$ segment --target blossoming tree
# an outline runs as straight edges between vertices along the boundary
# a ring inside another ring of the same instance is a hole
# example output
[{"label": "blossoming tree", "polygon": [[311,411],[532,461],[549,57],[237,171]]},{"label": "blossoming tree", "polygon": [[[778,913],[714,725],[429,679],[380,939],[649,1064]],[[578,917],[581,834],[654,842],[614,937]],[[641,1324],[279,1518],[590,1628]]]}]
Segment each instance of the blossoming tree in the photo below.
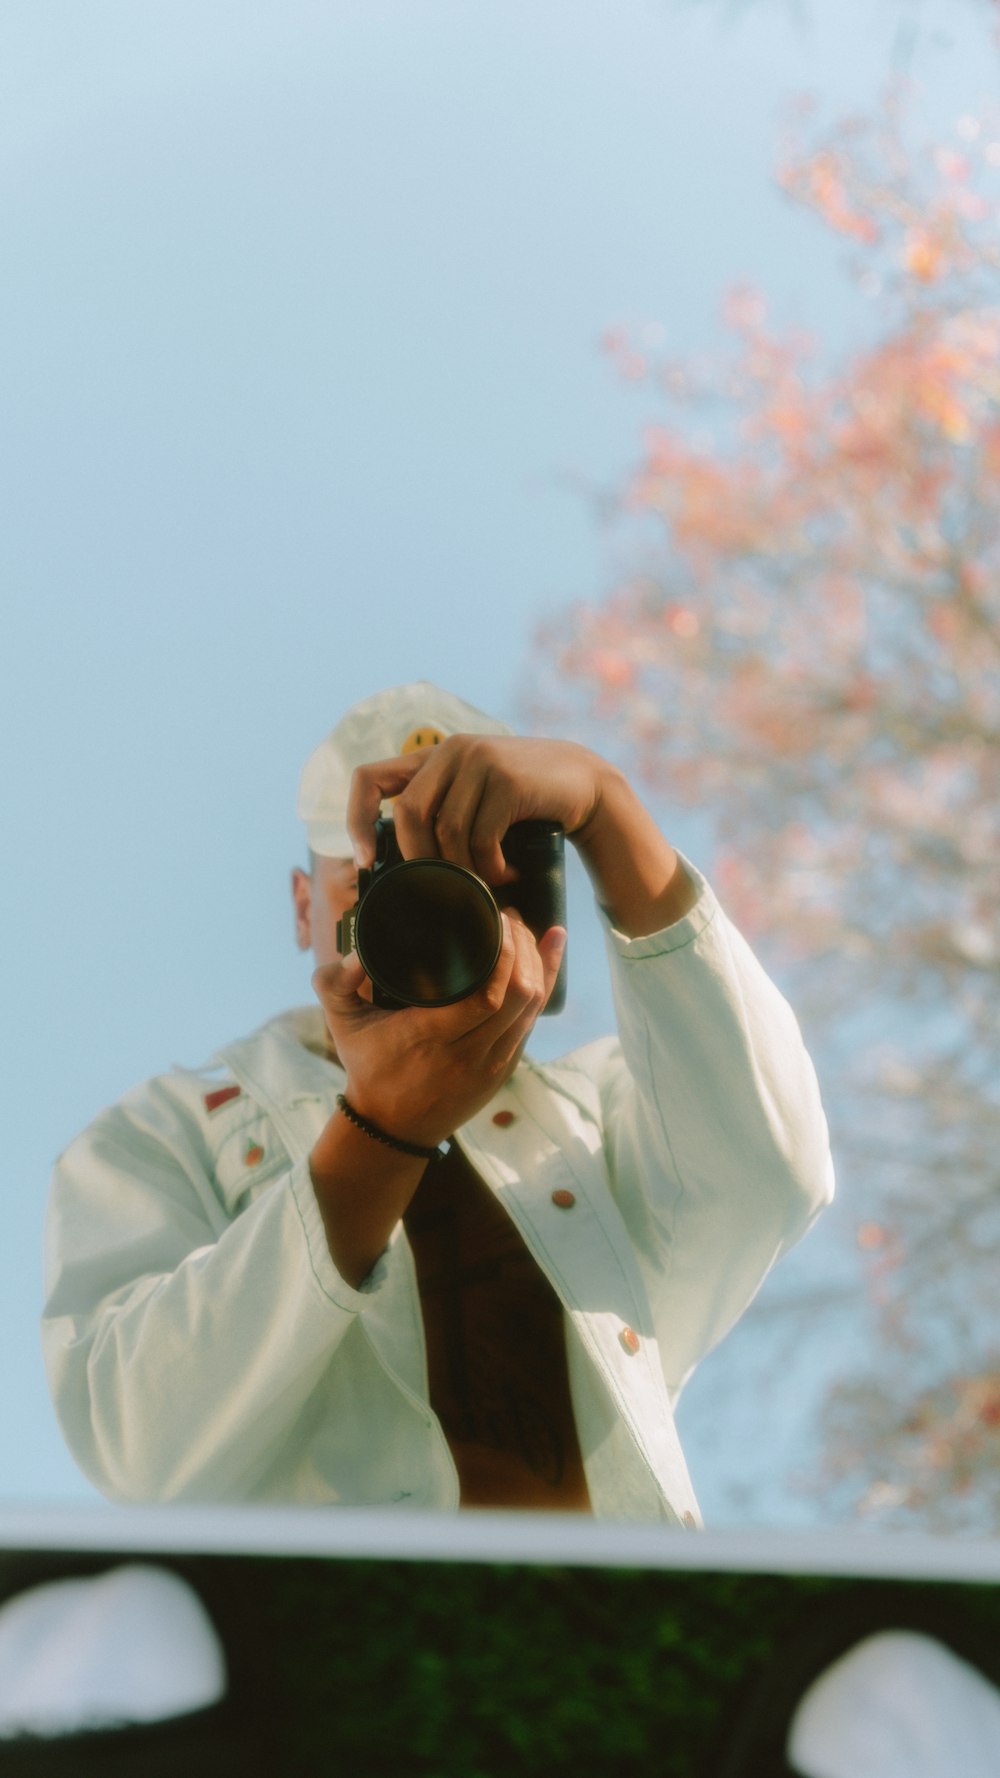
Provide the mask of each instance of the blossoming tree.
[{"label": "blossoming tree", "polygon": [[905,108],[897,96],[881,117],[802,143],[815,126],[802,115],[790,126],[777,175],[786,194],[847,240],[851,270],[875,301],[871,344],[834,370],[807,341],[774,331],[759,292],[734,290],[725,310],[733,348],[708,376],[649,354],[619,331],[606,344],[623,376],[649,382],[660,410],[620,504],[640,565],[598,606],[577,606],[543,634],[543,657],[589,716],[611,720],[646,779],[670,796],[716,812],[714,877],[725,904],[791,976],[823,1064],[844,1191],[849,1197],[883,1337],[868,1375],[845,1378],[828,1405],[828,1481],[854,1508],[927,1525],[994,1526],[1000,1518],[1000,530],[1000,131],[969,117],[933,154],[907,150]]}]

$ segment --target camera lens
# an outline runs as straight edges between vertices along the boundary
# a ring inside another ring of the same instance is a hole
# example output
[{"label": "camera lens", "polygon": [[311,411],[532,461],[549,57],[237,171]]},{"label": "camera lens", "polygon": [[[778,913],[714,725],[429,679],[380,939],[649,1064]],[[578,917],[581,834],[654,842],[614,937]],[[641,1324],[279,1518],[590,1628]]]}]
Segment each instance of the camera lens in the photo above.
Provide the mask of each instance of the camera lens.
[{"label": "camera lens", "polygon": [[467,997],[486,982],[496,964],[502,944],[502,922],[497,904],[487,885],[474,874],[446,860],[423,858],[404,861],[376,877],[359,908],[355,933],[355,945],[367,974],[382,993],[402,1005],[440,1006]]}]

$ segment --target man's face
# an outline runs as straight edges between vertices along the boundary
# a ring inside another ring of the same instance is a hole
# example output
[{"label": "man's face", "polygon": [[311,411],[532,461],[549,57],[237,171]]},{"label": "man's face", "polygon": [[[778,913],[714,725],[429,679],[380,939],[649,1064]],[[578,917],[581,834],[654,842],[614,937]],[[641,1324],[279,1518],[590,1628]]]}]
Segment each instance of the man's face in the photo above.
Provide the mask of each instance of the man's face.
[{"label": "man's face", "polygon": [[357,868],[352,858],[331,858],[316,855],[313,859],[312,874],[296,868],[292,873],[292,891],[295,914],[296,942],[301,950],[312,949],[317,966],[324,966],[340,957],[336,936],[338,919],[357,901]]}]

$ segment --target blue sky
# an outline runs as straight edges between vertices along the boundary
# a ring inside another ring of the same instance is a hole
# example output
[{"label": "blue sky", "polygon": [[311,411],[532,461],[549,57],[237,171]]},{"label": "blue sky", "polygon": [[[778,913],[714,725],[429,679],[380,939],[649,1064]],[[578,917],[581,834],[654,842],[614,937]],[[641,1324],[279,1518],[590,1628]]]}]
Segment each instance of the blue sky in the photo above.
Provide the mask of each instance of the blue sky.
[{"label": "blue sky", "polygon": [[[943,125],[985,103],[996,66],[976,1],[808,0],[801,25],[781,0],[760,0],[727,28],[725,5],[561,0],[202,1],[8,0],[0,17],[0,201],[5,248],[0,310],[5,515],[0,535],[5,643],[5,1037],[9,1195],[0,1292],[5,1439],[0,1481],[3,1502],[86,1499],[48,1411],[37,1348],[42,1210],[52,1157],[97,1108],[173,1059],[187,1063],[308,993],[308,967],[292,947],[286,872],[303,855],[293,805],[300,763],[348,702],[388,683],[430,676],[512,721],[541,618],[605,586],[609,548],[576,484],[612,485],[632,458],[649,398],[618,386],[597,344],[607,326],[659,322],[677,354],[712,345],[725,287],[748,278],[772,291],[777,314],[845,345],[867,321],[840,274],[838,248],[775,193],[769,177],[782,100],[808,87],[832,117],[872,102],[910,18],[921,20],[912,71],[925,86],[924,114]],[[573,902],[570,1011],[544,1028],[540,1049],[565,1048],[607,1027],[611,1012],[582,897]],[[716,1438],[697,1477],[707,1506],[728,1456]],[[696,852],[697,829],[666,811],[673,837]]]}]

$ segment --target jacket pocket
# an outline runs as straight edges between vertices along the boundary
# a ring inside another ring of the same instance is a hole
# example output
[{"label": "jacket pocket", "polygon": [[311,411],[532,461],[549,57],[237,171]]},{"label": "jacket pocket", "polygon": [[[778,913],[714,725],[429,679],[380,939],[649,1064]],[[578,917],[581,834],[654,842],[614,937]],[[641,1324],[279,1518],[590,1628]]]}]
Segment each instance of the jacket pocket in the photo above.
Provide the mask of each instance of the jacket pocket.
[{"label": "jacket pocket", "polygon": [[214,1159],[213,1172],[217,1190],[229,1214],[236,1215],[282,1172],[291,1168],[290,1158],[268,1117],[252,1105],[248,1105],[245,1113],[235,1125],[229,1125],[224,1133]]}]

